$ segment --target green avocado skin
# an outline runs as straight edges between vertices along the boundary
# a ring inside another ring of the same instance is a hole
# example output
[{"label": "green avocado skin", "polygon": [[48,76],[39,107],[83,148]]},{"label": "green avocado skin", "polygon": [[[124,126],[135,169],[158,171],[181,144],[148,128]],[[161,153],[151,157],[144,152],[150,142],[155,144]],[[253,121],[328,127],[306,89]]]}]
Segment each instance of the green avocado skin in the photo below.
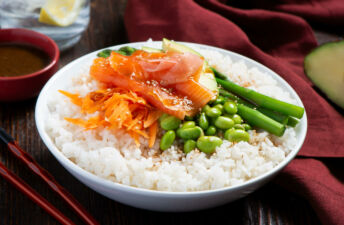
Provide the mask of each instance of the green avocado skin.
[{"label": "green avocado skin", "polygon": [[332,101],[339,106],[344,109],[344,40],[338,41],[325,43],[319,46],[313,50],[305,57],[304,62],[304,71],[307,76],[312,82],[316,86]]}]

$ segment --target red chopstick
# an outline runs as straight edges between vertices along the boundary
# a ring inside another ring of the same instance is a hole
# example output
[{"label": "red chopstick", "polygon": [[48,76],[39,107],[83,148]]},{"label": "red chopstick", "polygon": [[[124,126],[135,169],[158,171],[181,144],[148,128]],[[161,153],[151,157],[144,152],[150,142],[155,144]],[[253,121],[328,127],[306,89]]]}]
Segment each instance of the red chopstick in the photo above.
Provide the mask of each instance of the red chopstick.
[{"label": "red chopstick", "polygon": [[[2,128],[0,128],[0,139],[3,140],[14,155],[30,168],[30,170],[36,174],[44,180],[52,190],[58,194],[78,215],[86,224],[93,225],[100,225],[77,201],[71,194],[60,185],[56,182],[52,175],[51,175],[43,168],[27,153],[17,144],[13,137],[12,137]],[[16,176],[14,177],[11,173],[11,178],[5,176],[6,180],[7,179],[19,189],[27,195],[49,213],[61,222],[58,218],[62,218],[61,213],[44,199],[36,193],[32,192],[33,191],[31,188],[27,189],[28,185],[24,184],[22,180],[18,180]],[[51,206],[48,207],[44,206],[31,197],[30,193],[42,200],[42,199],[46,201],[40,203],[47,203]],[[13,180],[16,180],[20,183],[14,183]],[[27,190],[21,189],[26,186]],[[5,169],[8,175],[9,171]],[[52,211],[47,210],[49,207]],[[2,165],[2,170],[5,167]],[[67,224],[73,224],[71,223],[64,223]],[[2,172],[1,175],[5,175]],[[20,184],[21,182],[22,186]]]},{"label": "red chopstick", "polygon": [[74,225],[74,224],[71,220],[66,217],[57,209],[39,194],[35,191],[26,183],[14,174],[11,172],[0,162],[0,174],[8,181],[27,196],[33,201],[35,202],[52,216],[63,225]]}]

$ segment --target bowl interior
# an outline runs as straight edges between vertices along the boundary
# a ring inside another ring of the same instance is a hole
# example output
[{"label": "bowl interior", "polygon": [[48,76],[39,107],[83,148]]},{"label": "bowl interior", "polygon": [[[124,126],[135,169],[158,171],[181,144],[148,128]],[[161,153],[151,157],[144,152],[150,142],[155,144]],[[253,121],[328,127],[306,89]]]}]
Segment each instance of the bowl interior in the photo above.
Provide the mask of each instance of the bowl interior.
[{"label": "bowl interior", "polygon": [[[296,147],[289,154],[284,161],[265,174],[238,185],[213,190],[192,192],[176,192],[156,191],[133,187],[109,181],[99,177],[79,167],[63,155],[56,147],[51,139],[45,131],[44,126],[44,122],[48,114],[47,100],[50,93],[55,92],[71,83],[72,78],[77,76],[81,73],[86,72],[87,74],[88,69],[96,55],[100,50],[89,54],[88,54],[70,63],[55,74],[46,84],[39,96],[36,106],[35,118],[37,128],[42,139],[50,151],[67,170],[81,177],[89,180],[96,185],[99,185],[109,189],[123,190],[157,196],[172,196],[176,197],[186,195],[221,192],[231,189],[239,189],[244,186],[258,181],[265,177],[271,176],[280,170],[290,162],[296,155],[300,149],[304,141],[307,130],[307,119],[306,112],[296,129],[297,141]],[[287,92],[289,92],[292,98],[296,99],[298,105],[304,107],[301,100],[291,86],[278,75],[266,67],[248,58],[238,54],[225,50],[214,47],[204,45],[189,43],[185,43],[187,45],[205,49],[218,51],[224,55],[229,55],[233,61],[243,60],[246,64],[248,68],[255,67],[274,78]],[[140,42],[109,47],[113,49],[117,49],[123,46],[128,46],[139,48],[142,46],[161,48],[161,41],[148,43],[146,42]]]}]

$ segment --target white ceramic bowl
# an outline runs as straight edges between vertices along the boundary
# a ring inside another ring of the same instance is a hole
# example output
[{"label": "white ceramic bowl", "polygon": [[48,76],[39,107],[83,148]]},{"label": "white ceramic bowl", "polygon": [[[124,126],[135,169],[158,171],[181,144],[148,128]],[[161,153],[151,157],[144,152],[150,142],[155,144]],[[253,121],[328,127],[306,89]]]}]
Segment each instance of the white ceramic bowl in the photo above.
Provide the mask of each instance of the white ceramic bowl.
[{"label": "white ceramic bowl", "polygon": [[[77,166],[60,152],[46,132],[44,128],[44,121],[48,115],[47,98],[49,94],[63,88],[67,80],[79,75],[81,68],[91,64],[96,55],[101,50],[88,54],[70,63],[55,74],[46,84],[39,96],[36,106],[35,116],[37,128],[42,139],[50,151],[63,166],[80,181],[95,191],[116,201],[132,206],[149,210],[177,212],[198,210],[218,206],[235,200],[245,196],[269,181],[296,156],[304,141],[307,130],[307,118],[305,114],[296,128],[297,140],[296,146],[282,162],[270,171],[260,176],[238,185],[214,190],[191,192],[166,192],[142,189],[112,182],[99,177]],[[297,104],[303,107],[301,100],[291,86],[278,75],[266,67],[261,64],[241,55],[225,50],[214,47],[204,45],[188,43],[183,43],[192,46],[218,51],[224,55],[229,55],[233,61],[243,60],[246,64],[248,68],[255,67],[273,77],[291,96],[297,100]],[[127,45],[137,48],[143,46],[147,46],[161,48],[161,42],[155,42],[148,44],[145,42],[139,42],[110,47],[114,50]]]}]

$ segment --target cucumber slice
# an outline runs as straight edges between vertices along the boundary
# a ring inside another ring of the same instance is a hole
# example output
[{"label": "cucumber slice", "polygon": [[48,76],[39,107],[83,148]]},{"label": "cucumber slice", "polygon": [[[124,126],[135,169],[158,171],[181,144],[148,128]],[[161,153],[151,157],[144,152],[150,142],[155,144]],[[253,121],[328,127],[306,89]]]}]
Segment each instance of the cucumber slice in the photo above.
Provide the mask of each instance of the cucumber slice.
[{"label": "cucumber slice", "polygon": [[305,73],[316,86],[327,95],[328,98],[341,107],[344,108],[344,40],[340,41],[326,43],[320,46],[315,49],[305,57],[304,64]]},{"label": "cucumber slice", "polygon": [[[203,85],[205,87],[214,92],[218,93],[218,88],[213,71],[210,68],[207,62],[208,61],[204,61],[203,70],[201,75],[200,76],[199,83]],[[203,57],[201,54],[189,47],[179,43],[163,38],[163,40],[162,47],[164,51],[178,52],[181,53],[187,52],[192,53],[201,57]]]},{"label": "cucumber slice", "polygon": [[157,52],[163,52],[163,50],[155,48],[143,46],[142,49],[144,51],[152,53]]},{"label": "cucumber slice", "polygon": [[165,38],[163,38],[162,45],[163,50],[167,51],[183,53],[183,52],[187,52],[195,54],[202,57],[202,55],[196,51],[189,47],[182,44],[178,43],[174,41],[169,40]]}]

